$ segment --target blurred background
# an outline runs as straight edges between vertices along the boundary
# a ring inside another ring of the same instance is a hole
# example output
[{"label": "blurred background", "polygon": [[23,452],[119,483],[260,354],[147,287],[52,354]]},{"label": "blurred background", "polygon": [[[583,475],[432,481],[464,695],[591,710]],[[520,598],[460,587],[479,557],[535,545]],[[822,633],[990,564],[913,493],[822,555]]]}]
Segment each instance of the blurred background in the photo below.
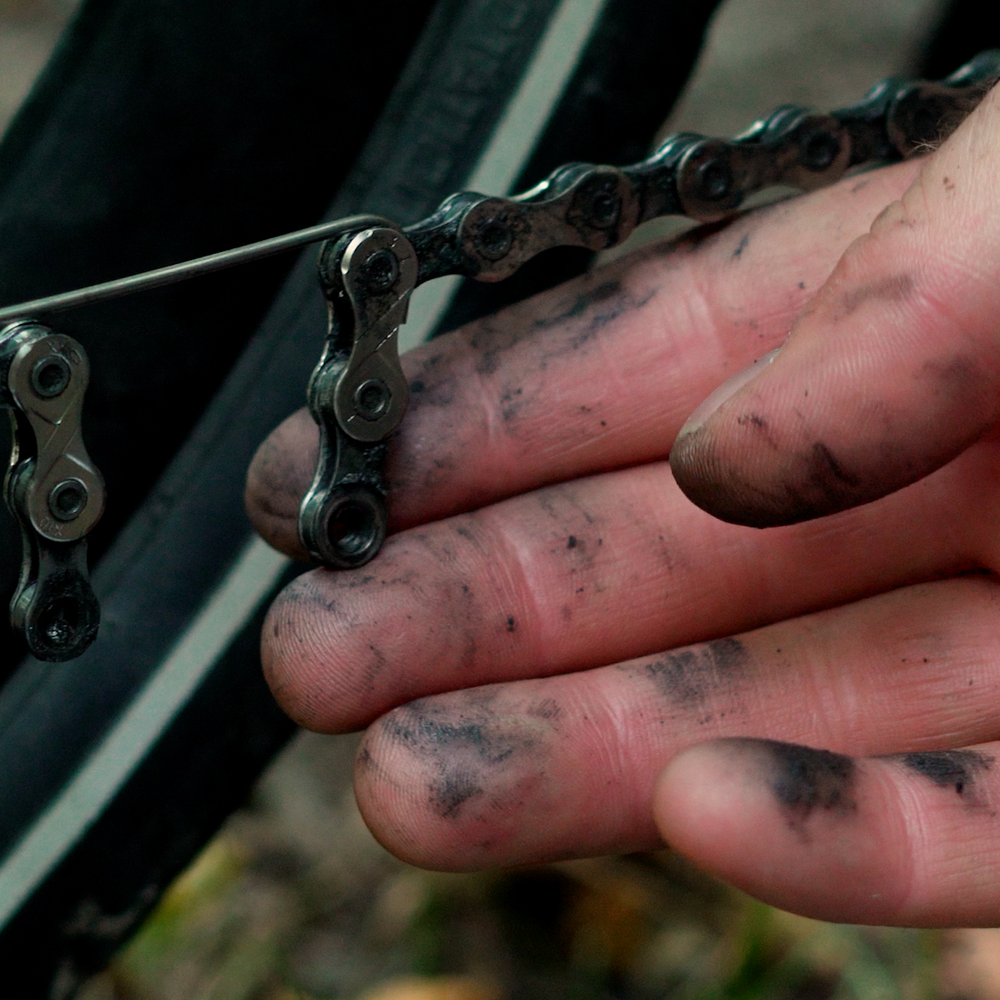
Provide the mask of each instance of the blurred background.
[{"label": "blurred background", "polygon": [[[110,969],[84,986],[85,1000],[550,1000],[761,998],[891,1000],[989,1000],[1000,997],[1000,931],[990,929],[942,932],[874,929],[824,924],[772,910],[701,874],[669,852],[463,876],[419,872],[393,859],[373,840],[359,817],[349,783],[356,738],[301,735],[285,750],[260,780],[249,804],[231,820],[169,892]],[[859,98],[879,77],[908,71],[918,62],[923,42],[944,11],[938,0],[728,0],[717,17],[699,67],[665,128],[729,135],[781,102],[832,108]],[[74,10],[73,0],[0,0],[0,133],[24,98]]]}]

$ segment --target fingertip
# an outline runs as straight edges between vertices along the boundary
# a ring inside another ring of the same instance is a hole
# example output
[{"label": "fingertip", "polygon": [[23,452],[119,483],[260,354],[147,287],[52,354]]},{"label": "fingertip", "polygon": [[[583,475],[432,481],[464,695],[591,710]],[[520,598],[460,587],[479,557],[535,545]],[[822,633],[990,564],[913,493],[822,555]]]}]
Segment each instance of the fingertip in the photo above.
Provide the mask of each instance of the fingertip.
[{"label": "fingertip", "polygon": [[754,527],[769,527],[782,522],[779,513],[777,521],[770,511],[770,505],[763,511],[758,497],[748,497],[741,488],[742,484],[738,469],[729,468],[722,462],[714,441],[712,418],[707,419],[677,438],[669,454],[671,472],[678,487],[691,503],[719,520],[729,523]]},{"label": "fingertip", "polygon": [[[425,697],[389,711],[367,729],[355,761],[355,795],[362,815],[376,839],[391,853],[410,864],[434,870],[459,872],[585,856],[628,847],[620,835],[622,815],[609,804],[606,789],[599,804],[587,796],[586,766],[570,774],[558,766],[556,722],[535,710],[546,701],[526,704],[503,685]],[[578,809],[566,806],[577,795]]]},{"label": "fingertip", "polygon": [[[362,685],[346,667],[357,648],[350,640],[350,629],[337,614],[316,614],[332,605],[333,599],[322,583],[329,571],[319,570],[303,574],[292,581],[278,594],[268,611],[261,631],[261,661],[265,679],[281,709],[300,727],[317,733],[336,734],[357,731],[372,718],[365,710]],[[335,650],[340,656],[315,653],[327,649]]]},{"label": "fingertip", "polygon": [[421,792],[423,784],[415,774],[410,774],[410,780],[401,780],[397,770],[406,763],[397,759],[390,742],[385,739],[383,731],[384,720],[380,720],[366,731],[355,757],[354,768],[354,794],[361,816],[375,840],[392,855],[407,864],[429,870],[449,870],[435,850],[427,845],[429,840],[433,843],[433,836]]},{"label": "fingertip", "polygon": [[433,698],[391,711],[367,729],[355,758],[354,791],[359,810],[372,835],[387,851],[404,862],[427,870],[462,872],[489,867],[504,839],[489,830],[493,824],[481,814],[485,792],[484,776],[468,759],[456,763],[446,744],[461,739],[461,727],[443,726],[445,753],[440,755],[434,733],[421,732],[419,718],[425,711],[433,712]]},{"label": "fingertip", "polygon": [[268,544],[296,559],[308,558],[298,539],[297,522],[299,504],[312,479],[318,452],[318,430],[307,410],[302,409],[283,421],[258,448],[248,470],[244,497],[247,514],[254,528]]},{"label": "fingertip", "polygon": [[654,818],[665,841],[700,867],[774,906],[820,919],[865,922],[891,922],[906,882],[900,857],[886,857],[885,843],[875,819],[882,814],[876,789],[874,793],[855,759],[823,750],[762,739],[723,739],[695,746],[674,758],[661,774],[654,795]]},{"label": "fingertip", "polygon": [[653,799],[654,818],[659,831],[668,844],[696,862],[731,880],[738,872],[725,870],[728,845],[740,837],[742,808],[760,808],[747,800],[760,797],[761,789],[748,780],[740,741],[722,739],[698,744],[683,751],[671,760],[658,778]]}]

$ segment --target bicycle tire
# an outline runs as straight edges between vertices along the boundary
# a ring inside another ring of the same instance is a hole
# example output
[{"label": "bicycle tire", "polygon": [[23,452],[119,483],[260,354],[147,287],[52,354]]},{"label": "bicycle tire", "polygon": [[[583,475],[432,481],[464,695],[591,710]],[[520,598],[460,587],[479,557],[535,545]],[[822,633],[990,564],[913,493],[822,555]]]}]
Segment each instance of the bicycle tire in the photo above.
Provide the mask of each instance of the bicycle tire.
[{"label": "bicycle tire", "polygon": [[[173,435],[187,438],[142,504],[138,502],[106,549],[93,578],[105,612],[101,637],[81,659],[58,667],[26,661],[0,692],[0,956],[4,998],[66,998],[126,940],[165,888],[246,795],[255,777],[293,732],[263,684],[256,649],[260,618],[269,598],[297,569],[251,539],[242,511],[243,473],[257,443],[281,418],[301,404],[306,378],[320,346],[326,311],[315,284],[313,251],[298,259],[268,313],[195,426]],[[564,61],[530,124],[520,126],[521,154],[497,183],[507,187],[522,181],[524,170],[554,166],[570,143],[582,159],[617,161],[644,128],[643,144],[665,117],[697,54],[713,3],[696,9],[667,3],[656,16],[660,35],[648,29],[650,10],[636,0],[440,0],[423,23],[419,38],[326,217],[364,210],[407,221],[421,217],[471,178],[489,177],[487,155],[557,30]],[[196,289],[102,313],[116,324],[118,350],[127,333],[129,309],[146,308],[163,325],[210,294]],[[44,115],[29,108],[12,133],[17,163],[29,160],[45,132]],[[628,87],[647,95],[639,112],[588,130],[595,107],[616,108],[628,102]],[[76,70],[54,69],[38,93],[65,94],[90,64],[79,56]],[[94,315],[85,330],[65,324],[101,363]],[[628,60],[607,56],[621,36],[634,40]],[[445,297],[426,313],[427,328],[449,307]],[[664,50],[674,57],[669,87],[662,87]],[[226,367],[240,338],[234,334],[216,367]],[[95,51],[70,41],[64,52]],[[98,0],[104,12],[117,10],[114,0]],[[675,30],[678,16],[688,28],[684,38]],[[255,283],[251,273],[229,288]],[[274,278],[253,305],[274,291]],[[0,188],[0,233],[5,222]],[[155,0],[117,0],[132,5]]]}]

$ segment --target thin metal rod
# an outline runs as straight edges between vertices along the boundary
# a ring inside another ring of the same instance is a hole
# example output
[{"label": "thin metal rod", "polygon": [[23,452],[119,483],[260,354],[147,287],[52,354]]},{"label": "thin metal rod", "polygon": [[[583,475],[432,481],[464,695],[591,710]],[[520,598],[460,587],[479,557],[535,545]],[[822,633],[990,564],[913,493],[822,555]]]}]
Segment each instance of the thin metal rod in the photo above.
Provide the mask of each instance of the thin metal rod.
[{"label": "thin metal rod", "polygon": [[347,232],[381,226],[397,228],[391,221],[375,215],[355,215],[229,250],[72,291],[32,300],[0,308],[0,323],[23,318],[36,317],[163,286],[262,258],[300,246],[331,238]]}]

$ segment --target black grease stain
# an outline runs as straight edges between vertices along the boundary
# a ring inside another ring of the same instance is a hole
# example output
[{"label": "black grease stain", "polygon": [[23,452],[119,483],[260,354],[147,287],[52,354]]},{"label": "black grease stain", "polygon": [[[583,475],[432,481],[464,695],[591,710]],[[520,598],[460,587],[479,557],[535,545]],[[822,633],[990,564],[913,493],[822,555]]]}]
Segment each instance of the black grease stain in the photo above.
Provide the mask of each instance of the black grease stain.
[{"label": "black grease stain", "polygon": [[804,282],[799,280],[798,284],[798,288],[801,290],[805,290],[806,286]]},{"label": "black grease stain", "polygon": [[509,616],[506,620],[506,631],[509,633],[514,633],[516,630],[516,621],[513,616]]},{"label": "black grease stain", "polygon": [[747,412],[737,417],[737,424],[753,433],[761,440],[767,443],[771,449],[778,450],[779,446],[770,429],[769,421],[761,414],[754,412]]},{"label": "black grease stain", "polygon": [[902,273],[849,289],[843,294],[839,306],[832,317],[834,322],[846,318],[867,302],[874,301],[897,303],[905,301],[912,296],[916,284],[911,274]]},{"label": "black grease stain", "polygon": [[[621,282],[615,279],[603,283],[577,296],[569,306],[552,316],[539,318],[534,321],[535,329],[546,330],[589,314],[586,325],[572,334],[566,342],[565,347],[556,351],[560,354],[578,350],[590,341],[605,327],[625,314],[642,308],[656,295],[656,288],[640,298],[635,297],[628,291],[622,289]],[[551,356],[540,359],[540,367],[544,368]],[[604,306],[599,310],[596,306]]]},{"label": "black grease stain", "polygon": [[568,306],[552,316],[539,318],[534,321],[534,327],[544,329],[556,326],[583,315],[593,306],[607,301],[622,294],[622,286],[620,280],[612,279],[604,282],[592,288],[577,295]]},{"label": "black grease stain", "polygon": [[603,544],[601,539],[596,544],[579,532],[585,531],[587,525],[595,525],[598,519],[579,498],[577,490],[570,486],[565,485],[548,489],[538,497],[539,506],[553,523],[548,550],[549,555],[563,558],[571,579],[579,574],[590,574],[582,580],[570,579],[576,594],[583,593],[581,583],[585,583],[600,592],[603,586],[600,575],[601,553],[597,548]]},{"label": "black grease stain", "polygon": [[520,413],[523,393],[523,387],[505,389],[499,396],[501,417],[505,422],[510,422]]},{"label": "black grease stain", "polygon": [[545,698],[538,703],[533,705],[527,709],[527,714],[548,721],[556,720],[561,716],[562,710],[557,701],[552,698]]},{"label": "black grease stain", "polygon": [[928,359],[921,367],[920,378],[930,382],[930,390],[934,396],[946,398],[965,412],[988,409],[992,421],[993,378],[976,360],[960,354],[942,359]]},{"label": "black grease stain", "polygon": [[[773,484],[756,482],[732,470],[726,489],[720,489],[716,482],[690,481],[690,469],[698,476],[700,462],[689,457],[697,454],[698,442],[689,440],[702,436],[704,427],[679,440],[670,457],[677,483],[689,498],[716,517],[733,523],[762,528],[791,524],[830,514],[877,498],[889,490],[894,465],[899,464],[895,456],[886,453],[865,479],[845,465],[824,442],[818,441],[795,456],[783,481]],[[778,447],[763,430],[760,436],[772,447]],[[916,478],[907,474],[898,484],[904,485]]]},{"label": "black grease stain", "polygon": [[[486,377],[494,375],[501,367],[501,356],[537,333],[569,323],[582,317],[591,309],[614,299],[612,311],[619,315],[645,302],[637,303],[617,279],[608,279],[591,288],[585,289],[558,303],[552,315],[534,318],[529,322],[516,322],[509,317],[498,322],[496,317],[487,317],[479,321],[472,329],[468,338],[468,345],[479,353],[474,367],[477,373]],[[570,353],[579,348],[590,337],[584,336],[583,341],[572,337],[568,342],[554,343],[549,351],[541,353],[532,360],[536,370],[544,370],[553,358]],[[591,321],[591,334],[605,324],[599,313]]]},{"label": "black grease stain", "polygon": [[431,786],[431,805],[442,818],[448,818],[457,814],[459,810],[468,800],[482,795],[484,791],[471,773],[457,771],[443,775],[439,781]]},{"label": "black grease stain", "polygon": [[853,792],[856,776],[856,764],[851,757],[831,752],[783,742],[767,740],[749,741],[762,750],[768,759],[769,781],[772,793],[786,815],[790,826],[799,828],[816,809],[843,815],[855,813],[858,807]]},{"label": "black grease stain", "polygon": [[656,295],[656,289],[637,299],[629,294],[623,295],[611,305],[606,311],[594,313],[590,318],[588,325],[569,339],[569,347],[574,351],[579,349],[594,338],[605,327],[627,313],[641,309]]},{"label": "black grease stain", "polygon": [[952,787],[958,795],[962,796],[973,791],[977,775],[990,770],[993,764],[993,758],[970,750],[917,752],[894,755],[888,759],[897,760],[908,769],[928,779],[940,788]]},{"label": "black grease stain", "polygon": [[[595,274],[564,289],[560,298],[543,300],[530,311],[516,307],[501,318],[486,316],[463,333],[464,342],[476,353],[472,360],[476,372],[483,377],[489,393],[497,391],[495,408],[509,433],[516,433],[516,427],[523,414],[552,401],[540,376],[551,365],[571,356],[600,335],[601,331],[620,316],[643,307],[657,294],[657,289],[636,294],[628,288],[621,278],[610,274],[626,271],[625,265],[609,267],[603,274]],[[528,360],[531,376],[505,382],[504,374],[517,367],[518,360],[509,365],[504,357],[527,341],[532,343],[520,360]],[[537,315],[540,309],[547,310],[547,315]]]},{"label": "black grease stain", "polygon": [[750,240],[749,234],[744,234],[736,248],[734,250],[732,254],[733,259],[739,259],[746,248],[748,247]]},{"label": "black grease stain", "polygon": [[[456,820],[468,804],[489,794],[493,797],[492,808],[503,802],[494,795],[497,784],[513,770],[524,769],[526,778],[539,771],[539,741],[537,736],[517,727],[516,723],[503,724],[495,706],[496,690],[487,688],[465,692],[467,709],[461,712],[453,703],[445,705],[432,698],[420,699],[390,713],[380,724],[383,735],[418,758],[429,773],[427,784],[428,805],[435,814],[443,819]],[[533,716],[546,722],[558,716],[558,705],[543,703]],[[547,719],[543,711],[551,712]]]},{"label": "black grease stain", "polygon": [[382,674],[388,664],[387,656],[373,643],[368,643],[368,647],[372,657],[364,667],[362,673],[365,690],[371,692],[375,690],[377,677]]},{"label": "black grease stain", "polygon": [[[874,500],[918,480],[975,441],[995,420],[992,383],[984,370],[968,358],[958,355],[924,362],[914,377],[927,383],[920,391],[938,396],[933,424],[917,436],[918,447],[894,425],[895,412],[877,397],[866,404],[867,417],[883,434],[860,447],[852,440],[843,445],[846,454],[815,438],[792,450],[782,444],[779,463],[748,461],[740,438],[733,435],[733,425],[763,435],[763,428],[740,410],[712,420],[676,441],[669,457],[677,485],[697,505],[724,521],[760,528],[791,524],[827,515]],[[959,439],[937,428],[969,428]],[[805,411],[793,406],[792,413],[805,425],[810,421]]]},{"label": "black grease stain", "polygon": [[745,670],[753,661],[744,644],[736,638],[725,638],[666,653],[645,665],[645,672],[653,681],[660,692],[676,705],[686,710],[697,711],[702,707],[711,693],[730,683],[732,676]]},{"label": "black grease stain", "polygon": [[410,403],[415,407],[425,406],[446,408],[453,404],[458,394],[458,384],[454,374],[446,364],[451,358],[444,352],[437,352],[421,360],[418,373],[409,381]]},{"label": "black grease stain", "polygon": [[823,493],[829,495],[839,495],[845,485],[854,491],[860,484],[860,478],[845,469],[827,445],[822,442],[817,442],[813,445],[809,469],[809,481]]}]

